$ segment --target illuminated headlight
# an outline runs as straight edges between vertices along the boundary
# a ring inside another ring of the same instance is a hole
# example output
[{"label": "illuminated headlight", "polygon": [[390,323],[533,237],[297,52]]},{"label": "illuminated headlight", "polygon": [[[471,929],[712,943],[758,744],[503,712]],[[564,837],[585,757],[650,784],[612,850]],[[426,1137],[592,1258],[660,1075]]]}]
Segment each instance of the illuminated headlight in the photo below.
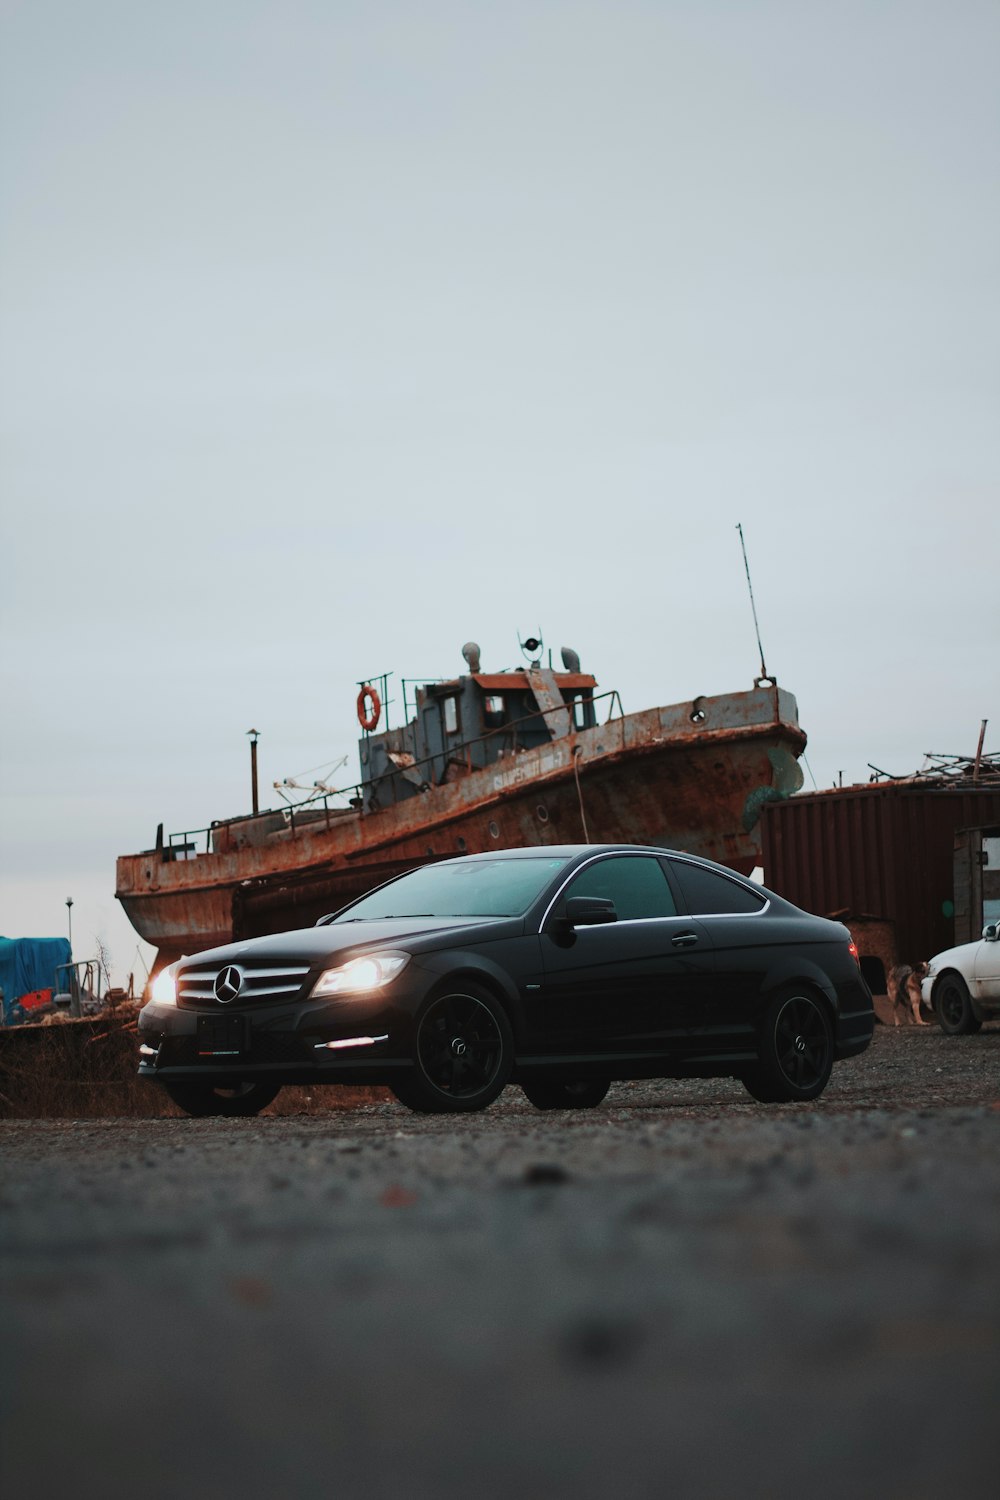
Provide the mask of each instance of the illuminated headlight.
[{"label": "illuminated headlight", "polygon": [[153,982],[151,993],[151,999],[158,1002],[171,1005],[176,1003],[176,992],[175,975],[180,959],[162,970]]},{"label": "illuminated headlight", "polygon": [[364,993],[383,987],[400,973],[409,960],[410,954],[399,952],[381,952],[359,956],[340,966],[326,970],[320,976],[312,990],[312,998],[352,993]]}]

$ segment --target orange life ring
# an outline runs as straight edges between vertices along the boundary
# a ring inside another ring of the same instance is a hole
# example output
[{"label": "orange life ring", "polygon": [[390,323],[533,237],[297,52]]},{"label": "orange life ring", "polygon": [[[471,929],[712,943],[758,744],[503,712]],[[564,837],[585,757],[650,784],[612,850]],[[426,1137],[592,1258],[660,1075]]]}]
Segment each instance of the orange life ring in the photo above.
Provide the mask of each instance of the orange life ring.
[{"label": "orange life ring", "polygon": [[360,725],[365,731],[370,732],[377,727],[381,712],[381,701],[378,693],[373,686],[366,684],[361,687],[357,700],[357,714]]}]

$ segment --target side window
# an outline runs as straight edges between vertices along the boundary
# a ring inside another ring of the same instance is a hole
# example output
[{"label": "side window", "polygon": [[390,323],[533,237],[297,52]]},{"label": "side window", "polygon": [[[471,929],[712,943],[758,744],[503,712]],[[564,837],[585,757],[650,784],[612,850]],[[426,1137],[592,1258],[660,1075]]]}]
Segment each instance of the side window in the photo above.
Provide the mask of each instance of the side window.
[{"label": "side window", "polygon": [[764,906],[766,898],[742,885],[715,872],[680,860],[671,860],[671,869],[691,915],[752,913],[758,911]]},{"label": "side window", "polygon": [[444,727],[447,734],[455,734],[458,729],[458,707],[457,700],[453,695],[444,699]]},{"label": "side window", "polygon": [[614,900],[618,920],[676,916],[676,907],[670,887],[658,860],[653,857],[628,855],[602,859],[585,868],[568,886],[563,896],[599,896]]}]

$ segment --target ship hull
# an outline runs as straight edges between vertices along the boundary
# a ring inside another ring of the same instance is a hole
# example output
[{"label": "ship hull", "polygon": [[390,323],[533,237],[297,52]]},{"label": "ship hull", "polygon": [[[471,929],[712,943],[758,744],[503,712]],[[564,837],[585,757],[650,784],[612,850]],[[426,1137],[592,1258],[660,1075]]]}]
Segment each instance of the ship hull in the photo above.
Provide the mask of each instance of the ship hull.
[{"label": "ship hull", "polygon": [[394,874],[432,860],[508,847],[584,842],[649,842],[702,855],[748,875],[760,858],[759,813],[765,802],[788,795],[802,785],[797,760],[805,744],[792,697],[775,686],[632,714],[571,734],[375,812],[337,813],[326,827],[322,820],[274,833],[261,842],[175,861],[167,849],[118,859],[117,895],[137,932],[158,949],[157,967],[180,956],[234,940],[308,925]]}]

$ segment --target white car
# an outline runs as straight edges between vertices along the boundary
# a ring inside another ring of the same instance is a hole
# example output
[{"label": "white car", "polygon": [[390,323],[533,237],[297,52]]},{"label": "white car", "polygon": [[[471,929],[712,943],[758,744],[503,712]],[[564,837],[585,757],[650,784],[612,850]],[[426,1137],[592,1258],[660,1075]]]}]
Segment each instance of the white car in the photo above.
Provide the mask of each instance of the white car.
[{"label": "white car", "polygon": [[950,1035],[964,1035],[978,1031],[984,1020],[1000,1017],[1000,922],[993,922],[984,926],[982,940],[947,949],[930,960],[921,991],[922,1001],[932,1008],[943,1031]]}]

